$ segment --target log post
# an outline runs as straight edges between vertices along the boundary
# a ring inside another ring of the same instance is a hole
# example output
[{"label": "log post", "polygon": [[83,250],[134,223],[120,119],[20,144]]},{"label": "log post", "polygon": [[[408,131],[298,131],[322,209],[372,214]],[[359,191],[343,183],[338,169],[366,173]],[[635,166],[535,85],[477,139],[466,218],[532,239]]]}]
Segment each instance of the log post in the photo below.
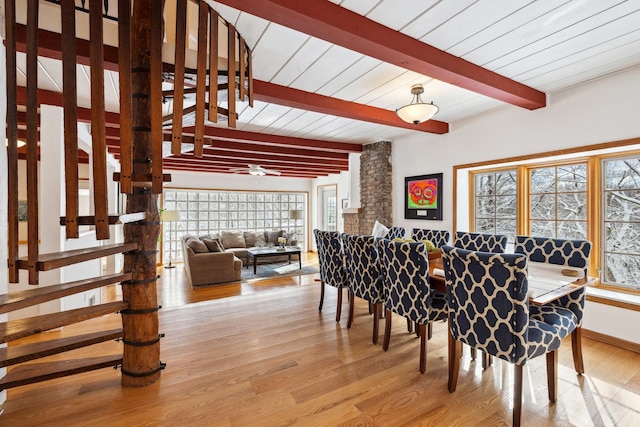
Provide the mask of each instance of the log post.
[{"label": "log post", "polygon": [[[146,212],[146,222],[140,223],[124,224],[124,242],[135,242],[139,244],[138,251],[126,254],[124,259],[125,271],[131,271],[133,280],[123,283],[123,299],[129,302],[129,309],[122,312],[124,335],[124,345],[122,375],[122,385],[131,387],[144,386],[154,383],[160,376],[161,367],[156,280],[157,275],[156,268],[157,247],[160,228],[158,205],[158,195],[153,193],[152,188],[133,186],[132,193],[127,195],[127,213]],[[152,16],[162,16],[151,12],[155,8],[164,8],[164,1],[136,0],[133,4],[133,13],[131,21],[132,81],[133,161],[133,173],[151,176],[152,168],[152,143],[161,144],[161,141],[151,141],[151,105],[150,101],[151,81],[151,55],[162,55],[152,51],[151,34]]]}]

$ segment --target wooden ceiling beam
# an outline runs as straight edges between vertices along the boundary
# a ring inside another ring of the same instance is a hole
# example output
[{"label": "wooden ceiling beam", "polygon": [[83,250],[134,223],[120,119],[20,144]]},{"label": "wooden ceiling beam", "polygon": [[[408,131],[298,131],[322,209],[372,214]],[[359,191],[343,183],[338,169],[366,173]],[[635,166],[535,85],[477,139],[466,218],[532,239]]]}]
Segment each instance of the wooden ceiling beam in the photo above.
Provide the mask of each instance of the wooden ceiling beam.
[{"label": "wooden ceiling beam", "polygon": [[380,60],[504,102],[532,110],[546,106],[546,95],[542,92],[510,79],[380,24],[334,3],[323,0],[292,1],[288,0],[215,0],[220,3],[329,42]]},{"label": "wooden ceiling beam", "polygon": [[[266,153],[249,153],[217,149],[213,149],[206,147],[204,151],[203,159],[228,159],[240,161],[248,163],[260,164],[265,161],[278,162],[285,164],[298,164],[302,163],[300,159],[282,155],[277,155]],[[304,165],[317,166],[334,166],[338,168],[344,167],[348,170],[348,161],[329,159],[308,159],[304,161]],[[186,153],[176,157],[185,158],[197,158],[191,153]]]},{"label": "wooden ceiling beam", "polygon": [[305,110],[357,120],[437,134],[449,133],[449,123],[436,120],[429,120],[417,125],[407,123],[400,119],[394,111],[343,100],[262,81],[254,79],[254,91],[256,100]]},{"label": "wooden ceiling beam", "polygon": [[[301,138],[271,134],[266,134],[254,132],[207,126],[205,129],[205,136],[222,140],[242,142],[250,142],[268,145],[276,145],[287,146],[343,153],[362,153],[362,144],[345,143],[323,140]],[[193,135],[194,127],[187,127],[183,129],[183,133]]]}]

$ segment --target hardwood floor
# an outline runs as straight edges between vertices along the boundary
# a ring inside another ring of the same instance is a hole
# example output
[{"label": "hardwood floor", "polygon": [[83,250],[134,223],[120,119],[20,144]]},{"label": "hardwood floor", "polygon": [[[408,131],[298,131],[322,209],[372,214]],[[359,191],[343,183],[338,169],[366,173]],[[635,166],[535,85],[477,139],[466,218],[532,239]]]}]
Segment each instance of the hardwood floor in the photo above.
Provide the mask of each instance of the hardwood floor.
[{"label": "hardwood floor", "polygon": [[[1,426],[117,426],[274,426],[279,425],[326,426],[441,426],[510,425],[513,375],[512,366],[496,360],[491,368],[482,371],[480,362],[463,357],[456,393],[447,392],[447,335],[445,323],[436,323],[428,347],[426,372],[421,376],[418,367],[418,338],[406,332],[406,322],[395,316],[389,351],[371,343],[371,321],[366,304],[357,300],[355,324],[346,330],[347,297],[341,323],[335,323],[336,290],[327,289],[323,311],[318,313],[319,288],[314,275],[190,290],[179,267],[163,275],[159,288],[161,333],[166,334],[162,341],[161,360],[167,364],[158,383],[142,388],[121,388],[119,372],[106,369],[10,390],[0,420]],[[585,338],[584,349],[586,374],[580,377],[574,372],[569,339],[562,346],[559,357],[559,400],[553,405],[547,398],[545,357],[540,357],[525,366],[523,416],[524,426],[640,426],[640,355]],[[64,336],[108,325],[118,326],[119,316],[109,316],[49,333]],[[104,354],[122,344],[114,342],[99,345]]]}]

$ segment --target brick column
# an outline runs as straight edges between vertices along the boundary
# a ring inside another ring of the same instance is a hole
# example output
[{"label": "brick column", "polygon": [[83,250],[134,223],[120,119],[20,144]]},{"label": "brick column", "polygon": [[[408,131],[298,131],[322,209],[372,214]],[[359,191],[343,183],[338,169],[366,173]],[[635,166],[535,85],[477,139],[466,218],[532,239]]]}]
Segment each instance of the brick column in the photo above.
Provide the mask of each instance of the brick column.
[{"label": "brick column", "polygon": [[[393,225],[392,214],[392,167],[389,160],[392,150],[391,141],[381,141],[364,146],[360,159],[360,199],[361,209],[358,218],[358,234],[363,235],[371,234],[372,229],[376,220],[387,226]],[[347,218],[345,214],[345,232],[347,229]]]}]

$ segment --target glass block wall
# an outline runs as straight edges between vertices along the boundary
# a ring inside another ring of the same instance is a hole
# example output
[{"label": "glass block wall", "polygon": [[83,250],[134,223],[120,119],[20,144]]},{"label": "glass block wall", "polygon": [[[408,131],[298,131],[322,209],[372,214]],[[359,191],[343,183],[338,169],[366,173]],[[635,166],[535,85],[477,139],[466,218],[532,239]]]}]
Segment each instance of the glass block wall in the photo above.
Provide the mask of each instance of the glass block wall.
[{"label": "glass block wall", "polygon": [[[264,192],[178,189],[165,189],[163,193],[163,210],[180,210],[180,220],[176,222],[164,223],[162,239],[163,245],[163,263],[182,262],[182,251],[179,238],[184,234],[211,234],[227,230],[242,230],[242,231],[283,229],[287,231],[295,231],[300,246],[305,247],[305,233],[304,226],[307,215],[307,194],[299,192]],[[290,210],[303,210],[303,219],[289,219]]]}]

